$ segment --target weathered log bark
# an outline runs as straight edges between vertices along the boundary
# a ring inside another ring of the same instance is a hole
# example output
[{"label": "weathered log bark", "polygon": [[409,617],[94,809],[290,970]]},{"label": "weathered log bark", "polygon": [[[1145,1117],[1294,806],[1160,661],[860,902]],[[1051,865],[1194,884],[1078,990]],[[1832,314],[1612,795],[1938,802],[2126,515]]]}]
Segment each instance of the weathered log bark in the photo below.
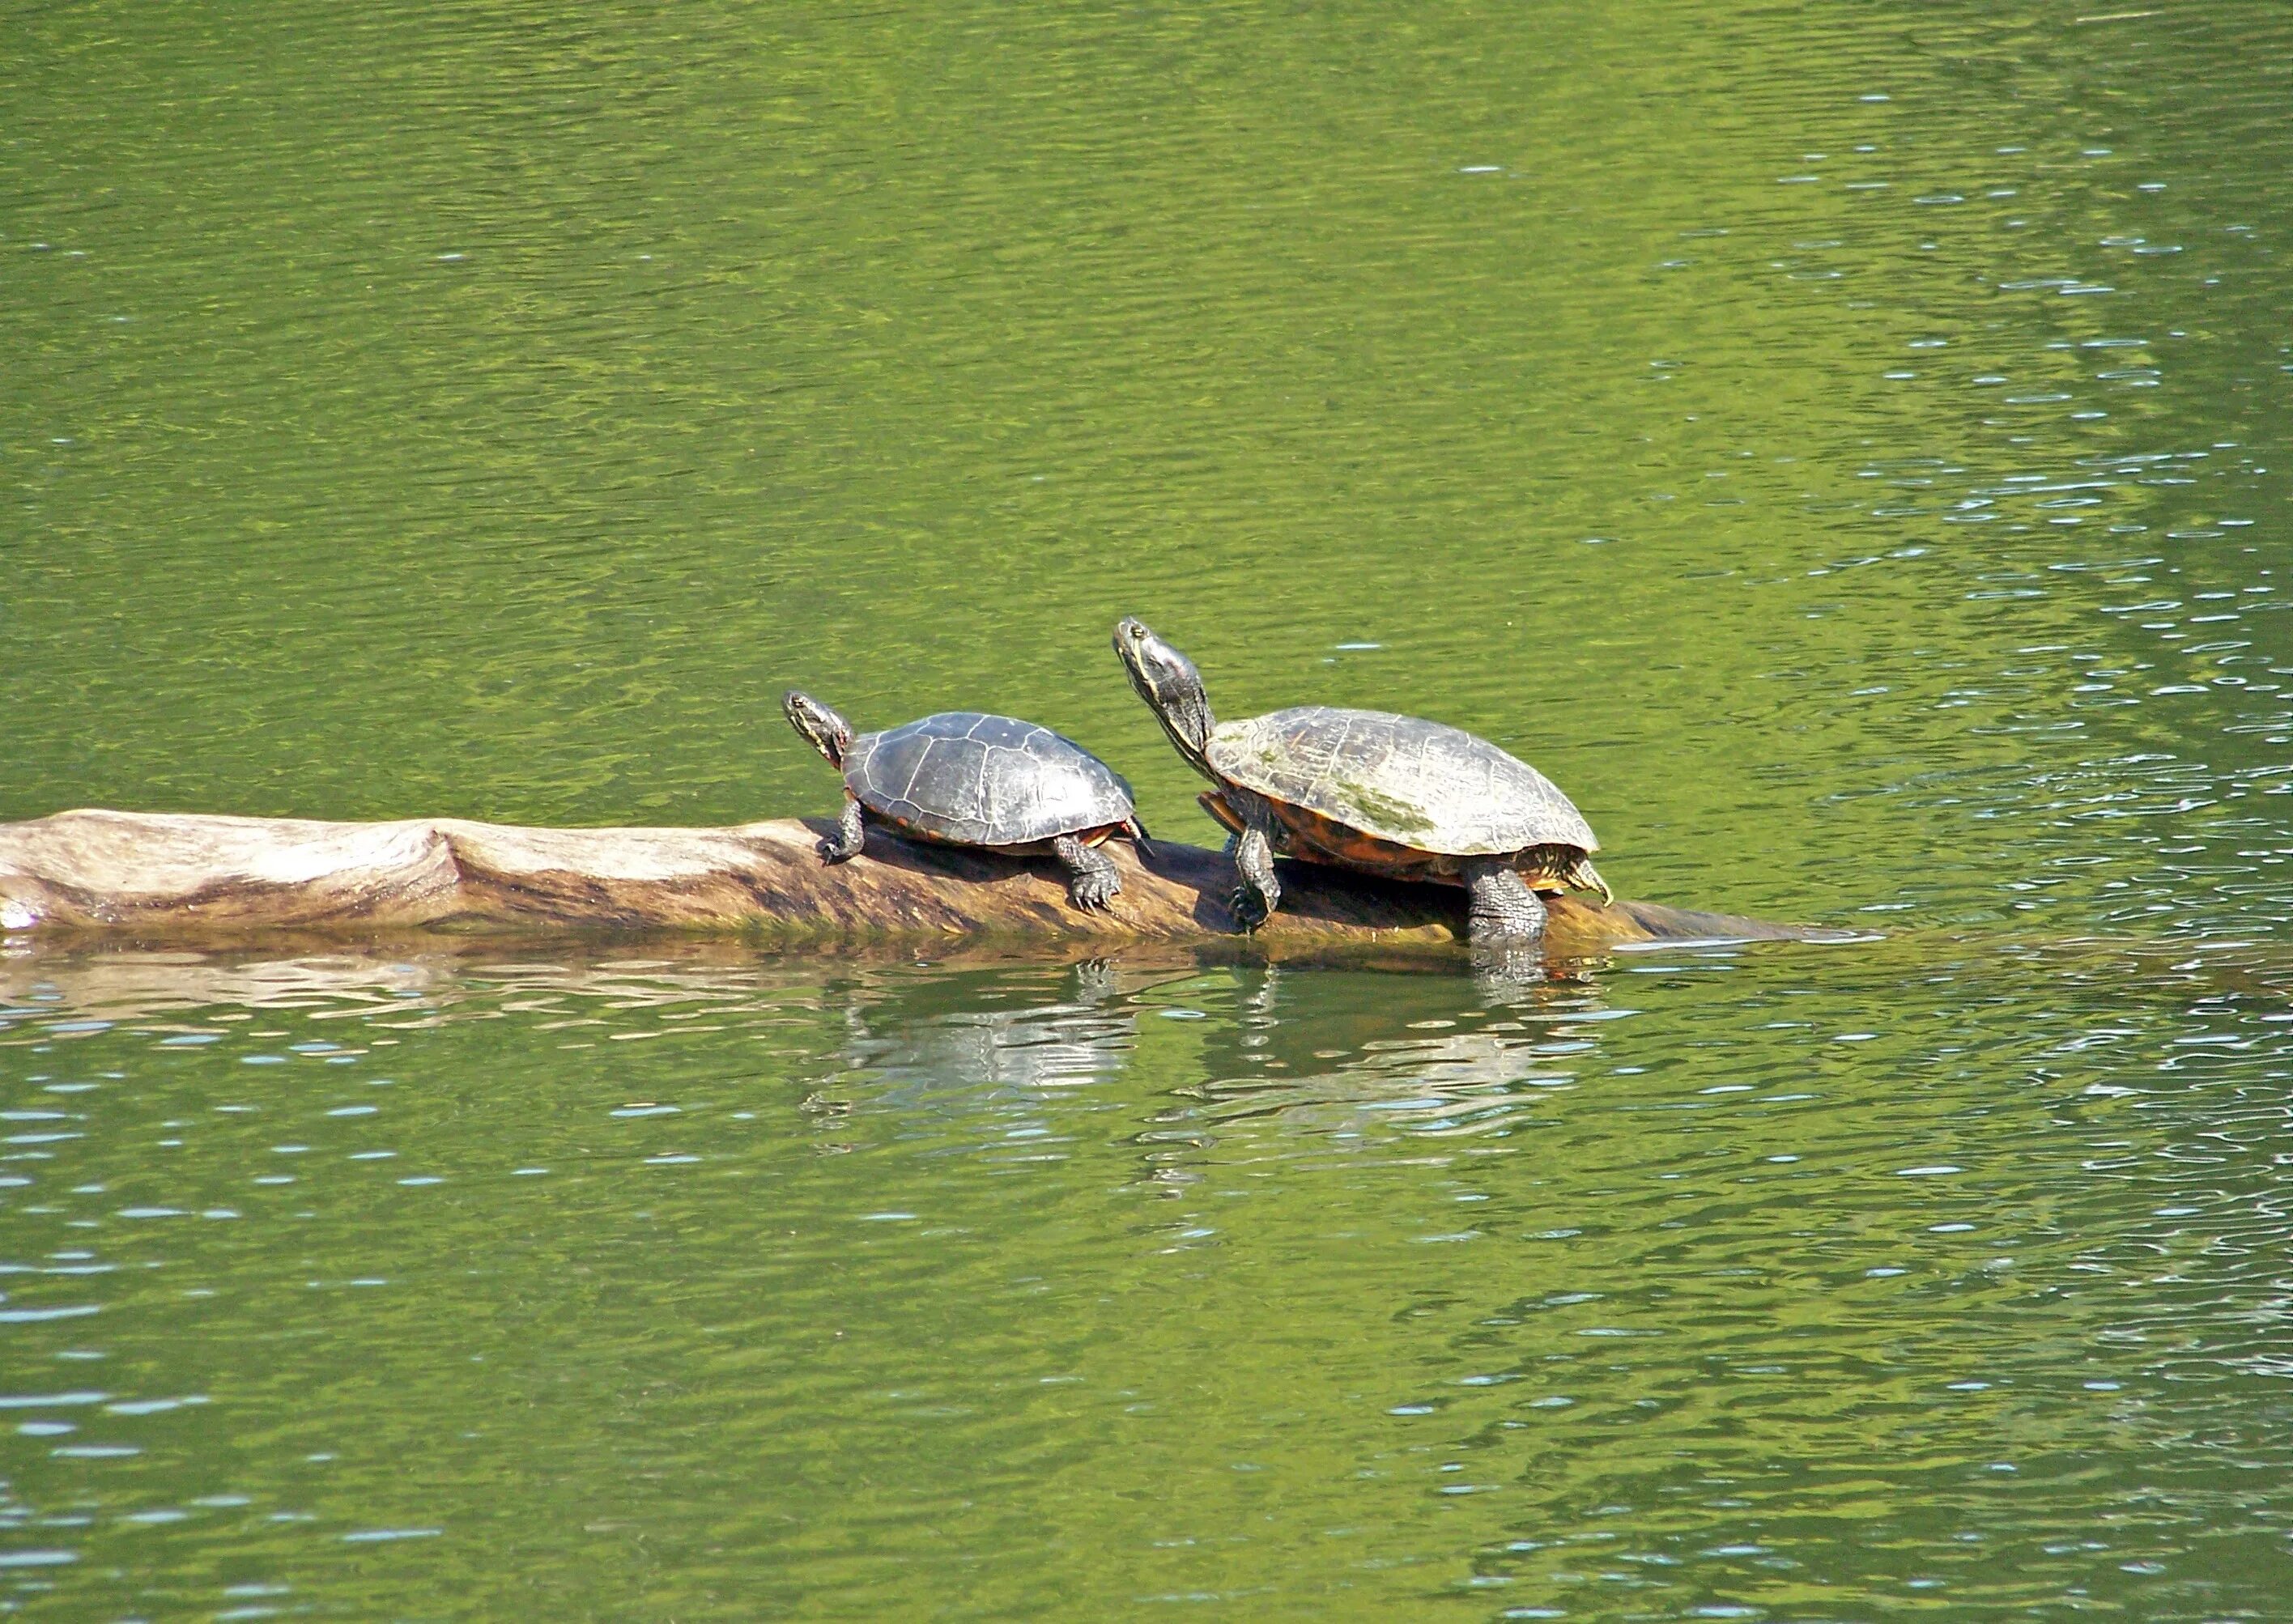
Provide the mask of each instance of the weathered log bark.
[{"label": "weathered log bark", "polygon": [[[753,935],[955,938],[1026,935],[1077,941],[1196,942],[1238,934],[1227,902],[1233,871],[1219,852],[1159,841],[1144,853],[1118,840],[1106,848],[1122,870],[1122,890],[1108,914],[1086,914],[1071,907],[1055,864],[903,842],[871,828],[866,855],[831,868],[813,852],[823,825],[784,820],[725,828],[535,829],[442,819],[363,824],[81,810],[0,827],[0,930],[174,940],[288,932],[373,935],[409,930],[661,930]],[[1459,941],[1464,933],[1464,893],[1448,887],[1390,884],[1311,865],[1285,864],[1283,909],[1253,940],[1262,949]],[[1710,938],[1837,939],[1843,934],[1632,901],[1609,906],[1568,896],[1553,900],[1545,951],[1573,957],[1636,941]]]}]

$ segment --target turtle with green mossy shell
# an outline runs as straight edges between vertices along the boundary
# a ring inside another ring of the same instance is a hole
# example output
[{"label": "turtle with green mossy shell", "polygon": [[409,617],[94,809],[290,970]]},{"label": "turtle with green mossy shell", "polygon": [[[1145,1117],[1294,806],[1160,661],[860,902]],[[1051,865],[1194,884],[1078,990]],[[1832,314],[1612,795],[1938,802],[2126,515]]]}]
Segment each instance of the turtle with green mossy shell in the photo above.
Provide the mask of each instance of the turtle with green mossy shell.
[{"label": "turtle with green mossy shell", "polygon": [[1533,941],[1544,933],[1547,911],[1537,892],[1581,887],[1611,894],[1589,859],[1599,842],[1568,797],[1533,767],[1473,734],[1423,719],[1375,711],[1308,706],[1219,724],[1211,715],[1201,675],[1189,659],[1134,618],[1119,622],[1114,642],[1133,683],[1186,760],[1216,786],[1200,802],[1235,837],[1229,847],[1240,877],[1232,905],[1246,928],[1254,929],[1276,909],[1282,891],[1271,857],[1284,855],[1396,878],[1462,884],[1471,893],[1469,936],[1476,944]]}]

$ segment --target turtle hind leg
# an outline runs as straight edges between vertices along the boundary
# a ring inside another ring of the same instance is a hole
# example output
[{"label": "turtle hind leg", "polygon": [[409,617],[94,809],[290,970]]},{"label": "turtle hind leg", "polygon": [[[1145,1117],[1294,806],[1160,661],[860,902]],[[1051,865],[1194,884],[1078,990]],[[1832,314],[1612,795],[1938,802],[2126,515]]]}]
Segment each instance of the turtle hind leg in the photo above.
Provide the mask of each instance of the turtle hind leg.
[{"label": "turtle hind leg", "polygon": [[1121,888],[1120,872],[1113,861],[1102,852],[1070,834],[1056,836],[1051,843],[1054,854],[1066,870],[1070,900],[1076,908],[1087,911],[1106,909]]},{"label": "turtle hind leg", "polygon": [[1499,861],[1472,864],[1464,870],[1470,892],[1469,940],[1475,944],[1530,942],[1543,936],[1548,915],[1543,901],[1518,872]]},{"label": "turtle hind leg", "polygon": [[847,797],[839,820],[837,832],[817,842],[816,850],[824,861],[832,864],[846,861],[860,854],[866,842],[861,803],[855,798]]},{"label": "turtle hind leg", "polygon": [[1240,883],[1232,894],[1230,906],[1245,930],[1253,932],[1261,926],[1279,906],[1282,887],[1274,869],[1271,846],[1266,830],[1253,824],[1236,835],[1230,850]]}]

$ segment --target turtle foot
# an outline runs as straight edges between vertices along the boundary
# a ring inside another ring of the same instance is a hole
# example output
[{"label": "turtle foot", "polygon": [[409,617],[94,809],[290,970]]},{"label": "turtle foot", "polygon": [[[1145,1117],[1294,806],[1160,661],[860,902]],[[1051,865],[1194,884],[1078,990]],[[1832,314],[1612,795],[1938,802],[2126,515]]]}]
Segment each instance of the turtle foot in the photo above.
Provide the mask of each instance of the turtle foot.
[{"label": "turtle foot", "polygon": [[856,799],[847,798],[839,815],[835,833],[816,842],[815,850],[824,862],[831,865],[844,862],[859,854],[865,848],[866,834],[862,806]]},{"label": "turtle foot", "polygon": [[1108,909],[1114,899],[1120,892],[1120,878],[1112,873],[1094,873],[1077,875],[1069,885],[1070,898],[1075,907],[1085,911],[1103,911]]},{"label": "turtle foot", "polygon": [[1229,907],[1245,933],[1254,933],[1262,927],[1272,912],[1256,889],[1247,885],[1235,887],[1229,898]]},{"label": "turtle foot", "polygon": [[1263,925],[1279,904],[1282,888],[1274,869],[1271,847],[1266,828],[1254,823],[1239,833],[1231,855],[1239,882],[1229,904],[1245,932],[1254,932]]},{"label": "turtle foot", "polygon": [[1051,849],[1066,870],[1067,885],[1071,903],[1079,910],[1090,912],[1106,910],[1121,888],[1120,871],[1106,855],[1070,834],[1054,838]]}]

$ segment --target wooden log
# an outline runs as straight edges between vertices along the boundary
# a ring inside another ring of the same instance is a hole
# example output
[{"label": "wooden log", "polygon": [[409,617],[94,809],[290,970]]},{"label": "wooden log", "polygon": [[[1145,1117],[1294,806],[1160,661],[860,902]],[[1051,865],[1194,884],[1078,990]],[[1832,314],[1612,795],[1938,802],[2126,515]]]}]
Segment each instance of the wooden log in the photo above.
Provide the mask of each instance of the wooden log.
[{"label": "wooden log", "polygon": [[[1029,936],[1078,941],[1193,943],[1239,938],[1227,900],[1234,873],[1221,853],[1162,841],[1141,852],[1119,840],[1106,848],[1122,871],[1122,892],[1104,915],[1074,909],[1055,863],[902,841],[871,828],[867,853],[846,865],[822,864],[813,847],[826,823],[782,820],[722,828],[526,828],[449,819],[353,823],[80,810],[0,827],[0,931],[174,941],[275,933],[377,935],[408,931],[664,931],[757,936],[958,939]],[[1251,941],[1265,952],[1359,944],[1454,944],[1464,937],[1464,893],[1454,887],[1393,884],[1313,865],[1284,863],[1283,909]],[[1546,954],[1576,957],[1633,941],[1726,938],[1839,940],[1847,934],[1638,902],[1600,903],[1568,895],[1552,900]]]}]

